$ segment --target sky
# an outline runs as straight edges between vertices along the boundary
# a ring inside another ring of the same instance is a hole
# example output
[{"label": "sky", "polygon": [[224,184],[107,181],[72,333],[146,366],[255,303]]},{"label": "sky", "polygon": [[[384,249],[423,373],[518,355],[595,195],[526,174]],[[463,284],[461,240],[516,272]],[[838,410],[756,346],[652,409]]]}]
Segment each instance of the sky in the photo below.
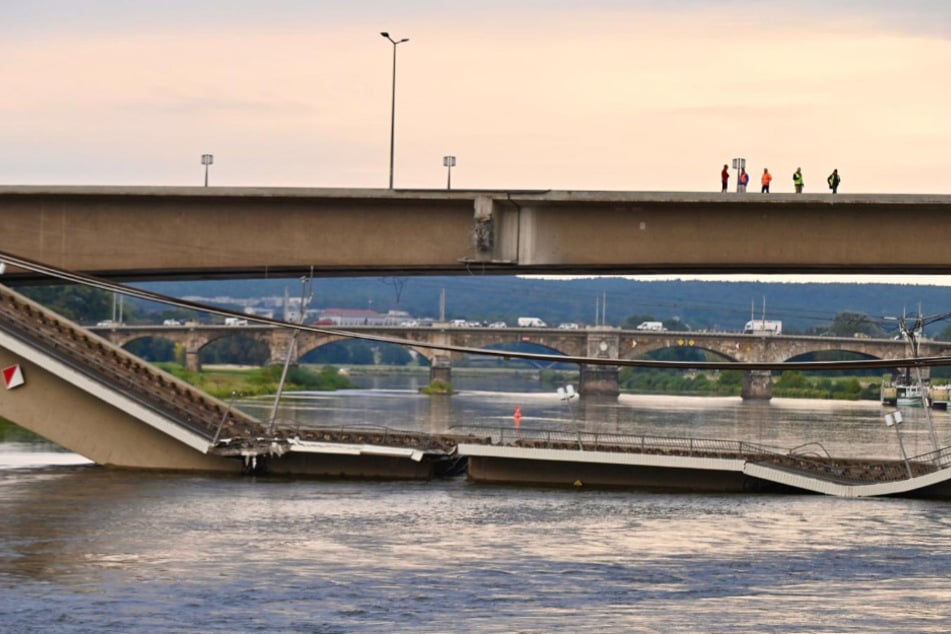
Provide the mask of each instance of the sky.
[{"label": "sky", "polygon": [[[5,97],[0,103],[0,185],[202,185],[201,154],[214,155],[208,178],[211,186],[387,188],[388,184],[394,46],[379,33],[410,40],[396,46],[394,187],[444,189],[449,178],[442,157],[453,155],[452,188],[667,191],[718,191],[721,166],[744,157],[755,182],[765,166],[774,174],[773,192],[792,192],[791,172],[802,166],[808,191],[826,191],[825,178],[833,168],[843,177],[840,193],[951,194],[951,2],[940,0],[678,0],[487,0],[465,3],[442,0],[138,0],[33,0],[4,7],[0,30],[0,65]],[[890,282],[951,284],[951,277],[893,276]],[[821,280],[867,282],[879,277],[835,275]],[[817,281],[816,276],[784,276],[779,281]]]},{"label": "sky", "polygon": [[384,188],[388,185],[393,47],[379,32],[410,40],[397,46],[394,182],[396,188],[445,188],[448,176],[442,157],[453,154],[452,188],[669,191],[719,191],[719,169],[735,157],[745,157],[754,182],[765,166],[774,174],[773,192],[792,191],[791,173],[801,165],[808,191],[827,191],[824,178],[836,167],[842,177],[841,193],[951,193],[951,2],[929,0],[678,0],[491,0],[468,2],[433,0],[137,0],[35,0],[5,4],[0,22],[0,64],[4,98],[0,103],[0,185],[201,185],[204,178],[201,154],[214,154],[210,185]]}]

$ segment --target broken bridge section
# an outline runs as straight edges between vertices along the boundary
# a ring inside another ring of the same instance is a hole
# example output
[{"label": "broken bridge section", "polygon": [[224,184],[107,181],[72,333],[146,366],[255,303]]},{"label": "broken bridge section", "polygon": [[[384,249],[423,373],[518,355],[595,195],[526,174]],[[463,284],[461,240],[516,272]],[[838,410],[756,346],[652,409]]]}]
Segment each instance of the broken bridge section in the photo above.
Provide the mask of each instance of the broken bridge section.
[{"label": "broken bridge section", "polygon": [[0,416],[101,465],[126,468],[234,472],[248,471],[323,476],[417,479],[431,477],[454,452],[456,443],[420,434],[389,432],[385,434],[273,428],[214,398],[0,284],[0,368],[10,368],[7,389],[0,391]]}]

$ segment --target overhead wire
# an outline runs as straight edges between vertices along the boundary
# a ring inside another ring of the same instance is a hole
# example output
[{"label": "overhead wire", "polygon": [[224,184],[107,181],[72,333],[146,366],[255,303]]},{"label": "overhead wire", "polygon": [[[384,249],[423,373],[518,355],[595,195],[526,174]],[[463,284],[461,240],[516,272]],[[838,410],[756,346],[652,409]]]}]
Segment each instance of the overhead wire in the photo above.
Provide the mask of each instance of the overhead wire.
[{"label": "overhead wire", "polygon": [[235,317],[259,324],[320,334],[450,352],[510,359],[572,363],[588,365],[692,370],[801,370],[845,370],[890,369],[898,367],[924,367],[951,366],[951,356],[914,357],[888,360],[868,359],[830,361],[744,362],[740,361],[670,361],[640,358],[630,359],[561,355],[506,350],[503,351],[417,341],[408,339],[284,321],[257,315],[248,314],[169,296],[159,293],[126,285],[95,276],[56,267],[0,250],[0,263],[61,280],[180,308],[227,317]]}]

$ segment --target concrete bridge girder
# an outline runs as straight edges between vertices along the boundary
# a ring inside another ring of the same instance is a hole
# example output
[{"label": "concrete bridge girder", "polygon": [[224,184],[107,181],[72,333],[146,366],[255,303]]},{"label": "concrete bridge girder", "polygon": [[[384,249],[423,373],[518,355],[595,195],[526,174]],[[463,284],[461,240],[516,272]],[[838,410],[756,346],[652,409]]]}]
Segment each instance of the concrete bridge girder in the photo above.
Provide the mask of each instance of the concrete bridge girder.
[{"label": "concrete bridge girder", "polygon": [[[691,192],[614,192],[500,190],[493,192],[328,188],[267,188],[3,186],[0,197],[9,230],[0,234],[0,250],[41,262],[54,262],[66,269],[127,279],[296,276],[316,269],[343,274],[383,274],[387,272],[466,273],[476,265],[489,274],[561,273],[706,272],[942,272],[948,267],[945,246],[951,239],[951,228],[943,221],[951,207],[951,196],[782,194],[760,197]],[[904,232],[906,218],[914,216],[931,229],[928,242]],[[276,218],[267,232],[260,232],[261,218]],[[218,247],[212,255],[204,246],[213,241]],[[9,266],[6,275],[25,275]],[[829,236],[850,235],[847,243]],[[179,244],[175,251],[156,245]],[[390,248],[395,238],[404,248]],[[791,244],[790,231],[801,238]]]}]

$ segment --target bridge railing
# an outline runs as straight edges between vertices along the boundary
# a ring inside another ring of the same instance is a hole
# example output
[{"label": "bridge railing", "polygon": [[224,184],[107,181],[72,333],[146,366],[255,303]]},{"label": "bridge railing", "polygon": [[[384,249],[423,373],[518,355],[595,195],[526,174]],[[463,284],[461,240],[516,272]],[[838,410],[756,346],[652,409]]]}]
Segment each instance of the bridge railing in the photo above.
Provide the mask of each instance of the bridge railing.
[{"label": "bridge railing", "polygon": [[725,459],[738,459],[782,470],[840,483],[858,485],[907,479],[910,473],[917,477],[951,465],[951,447],[914,457],[905,462],[897,460],[844,459],[818,455],[814,450],[803,454],[801,449],[813,447],[808,445],[791,449],[771,447],[745,441],[639,435],[583,431],[575,431],[487,426],[463,426],[450,429],[485,437],[494,445],[543,449],[644,453]]},{"label": "bridge railing", "polygon": [[940,469],[951,467],[951,447],[946,447],[922,454],[909,458],[909,462],[931,464]]},{"label": "bridge railing", "polygon": [[449,433],[444,434],[396,428],[383,425],[350,423],[337,425],[326,425],[312,426],[284,418],[277,418],[274,422],[274,428],[279,431],[287,432],[286,436],[304,441],[378,445],[383,446],[413,447],[418,449],[429,450],[452,451],[456,444],[463,442],[479,444],[487,444],[489,440],[488,436],[472,434],[465,435]]},{"label": "bridge railing", "polygon": [[555,430],[536,428],[467,425],[449,428],[454,432],[465,433],[489,438],[493,444],[542,448],[552,448],[599,451],[658,453],[691,455],[700,457],[707,456],[725,458],[745,458],[770,454],[785,454],[784,450],[741,441],[686,437],[673,437],[576,430]]}]

